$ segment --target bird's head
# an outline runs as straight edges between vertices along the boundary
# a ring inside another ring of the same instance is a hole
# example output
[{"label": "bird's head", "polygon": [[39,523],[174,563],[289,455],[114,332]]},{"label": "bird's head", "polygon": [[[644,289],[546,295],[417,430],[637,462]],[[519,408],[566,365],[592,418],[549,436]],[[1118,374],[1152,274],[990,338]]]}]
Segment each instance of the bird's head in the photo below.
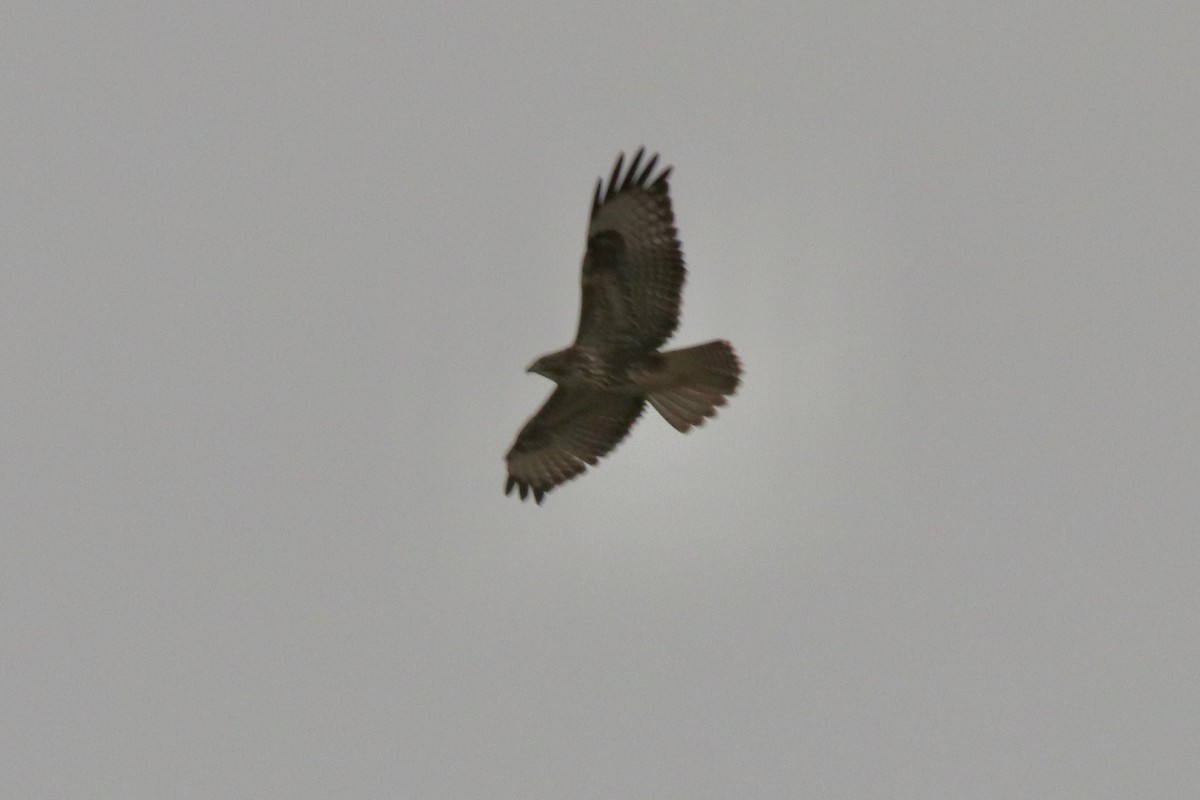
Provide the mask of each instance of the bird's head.
[{"label": "bird's head", "polygon": [[570,366],[564,350],[541,356],[528,368],[527,372],[540,375],[553,381],[558,382],[567,376],[570,370]]}]

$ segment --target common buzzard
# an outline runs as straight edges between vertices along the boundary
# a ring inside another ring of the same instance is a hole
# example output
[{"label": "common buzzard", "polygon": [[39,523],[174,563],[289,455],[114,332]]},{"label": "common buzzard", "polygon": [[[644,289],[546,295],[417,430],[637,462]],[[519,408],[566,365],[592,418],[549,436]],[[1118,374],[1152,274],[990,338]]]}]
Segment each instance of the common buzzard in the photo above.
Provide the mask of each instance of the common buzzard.
[{"label": "common buzzard", "polygon": [[624,438],[648,401],[674,427],[683,433],[713,415],[739,385],[741,366],[729,342],[719,340],[668,352],[658,351],[675,330],[679,320],[681,291],[686,272],[674,222],[668,186],[669,166],[653,177],[657,154],[643,166],[643,147],[623,173],[624,154],[619,154],[606,187],[598,180],[593,201],[581,279],[582,296],[580,320],[574,345],[539,358],[527,370],[553,380],[558,385],[540,410],[525,424],[506,456],[508,471],[505,494],[517,488],[522,501],[531,493],[539,505],[547,492],[595,464]]}]

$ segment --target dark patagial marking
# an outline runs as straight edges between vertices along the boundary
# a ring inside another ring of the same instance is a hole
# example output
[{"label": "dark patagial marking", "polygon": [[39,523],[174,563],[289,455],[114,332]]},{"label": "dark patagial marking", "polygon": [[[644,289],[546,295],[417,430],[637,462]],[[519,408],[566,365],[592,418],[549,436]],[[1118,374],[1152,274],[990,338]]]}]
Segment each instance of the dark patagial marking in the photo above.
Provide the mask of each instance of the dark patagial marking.
[{"label": "dark patagial marking", "polygon": [[625,242],[622,236],[615,231],[601,231],[591,236],[588,241],[587,256],[584,272],[615,271],[624,259],[626,250]]}]

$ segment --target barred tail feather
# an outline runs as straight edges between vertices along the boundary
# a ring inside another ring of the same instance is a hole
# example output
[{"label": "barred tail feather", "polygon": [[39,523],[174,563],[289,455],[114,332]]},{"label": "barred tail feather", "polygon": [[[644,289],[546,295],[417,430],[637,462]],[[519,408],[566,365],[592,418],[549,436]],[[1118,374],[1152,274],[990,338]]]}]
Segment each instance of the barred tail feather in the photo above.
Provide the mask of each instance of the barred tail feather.
[{"label": "barred tail feather", "polygon": [[666,363],[664,387],[648,393],[648,400],[661,415],[680,432],[686,432],[693,426],[703,425],[704,419],[715,415],[718,407],[725,404],[727,396],[733,394],[740,382],[741,365],[729,342],[718,340],[693,347],[662,353]]}]

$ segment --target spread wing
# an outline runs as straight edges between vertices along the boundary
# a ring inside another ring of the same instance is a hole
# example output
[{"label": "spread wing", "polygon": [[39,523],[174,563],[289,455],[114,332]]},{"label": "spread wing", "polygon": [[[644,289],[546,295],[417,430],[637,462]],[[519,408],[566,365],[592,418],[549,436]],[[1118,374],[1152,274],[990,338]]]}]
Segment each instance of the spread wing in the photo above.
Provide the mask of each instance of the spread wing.
[{"label": "spread wing", "polygon": [[524,426],[506,457],[508,468],[506,494],[517,488],[523,501],[531,489],[536,502],[540,504],[546,492],[581,473],[614,448],[626,435],[644,408],[645,398],[596,392],[583,388],[566,388],[559,386],[551,395],[544,405]]},{"label": "spread wing", "polygon": [[581,313],[576,343],[606,347],[625,346],[635,349],[655,350],[675,331],[679,320],[681,290],[686,272],[674,222],[668,186],[669,166],[651,180],[659,156],[655,155],[642,167],[644,148],[639,150],[623,175],[624,154],[619,155],[607,185],[598,180],[593,203],[581,279],[582,290]]}]

